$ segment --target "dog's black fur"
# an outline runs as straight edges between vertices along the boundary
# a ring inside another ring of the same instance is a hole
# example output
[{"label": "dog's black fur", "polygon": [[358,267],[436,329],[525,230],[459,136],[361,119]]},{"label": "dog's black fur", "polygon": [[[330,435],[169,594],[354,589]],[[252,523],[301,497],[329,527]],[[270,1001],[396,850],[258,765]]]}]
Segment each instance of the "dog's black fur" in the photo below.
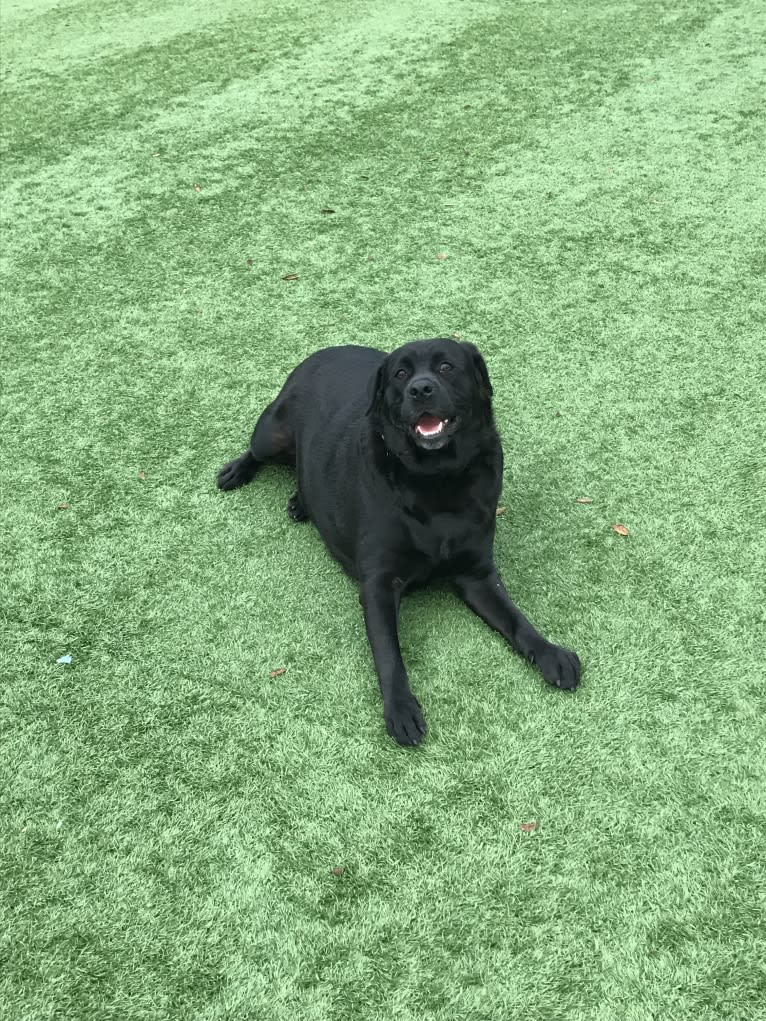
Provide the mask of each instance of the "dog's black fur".
[{"label": "dog's black fur", "polygon": [[312,519],[333,556],[358,583],[367,631],[381,687],[387,732],[401,744],[418,744],[427,730],[419,702],[411,692],[398,641],[398,615],[401,593],[434,577],[448,578],[467,605],[505,637],[515,650],[538,666],[546,682],[567,690],[577,687],[581,667],[576,654],[543,638],[509,599],[494,564],[493,545],[502,474],[502,450],[491,412],[492,389],[484,359],[473,345],[446,339],[410,342],[388,355],[360,346],[333,347],[311,355],[291,373],[277,398],[261,415],[246,452],[220,469],[216,484],[225,491],[249,482],[263,462],[287,463],[297,468],[298,488],[287,507],[293,521]]}]

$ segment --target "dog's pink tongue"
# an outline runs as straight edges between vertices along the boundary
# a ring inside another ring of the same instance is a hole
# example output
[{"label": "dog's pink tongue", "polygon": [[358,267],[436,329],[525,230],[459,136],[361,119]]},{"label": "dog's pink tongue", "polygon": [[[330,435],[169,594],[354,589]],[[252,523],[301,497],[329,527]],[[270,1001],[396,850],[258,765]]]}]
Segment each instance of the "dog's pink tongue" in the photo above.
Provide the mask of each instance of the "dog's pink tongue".
[{"label": "dog's pink tongue", "polygon": [[416,431],[424,435],[432,435],[441,431],[444,425],[443,420],[432,415],[428,414],[421,415],[416,424]]}]

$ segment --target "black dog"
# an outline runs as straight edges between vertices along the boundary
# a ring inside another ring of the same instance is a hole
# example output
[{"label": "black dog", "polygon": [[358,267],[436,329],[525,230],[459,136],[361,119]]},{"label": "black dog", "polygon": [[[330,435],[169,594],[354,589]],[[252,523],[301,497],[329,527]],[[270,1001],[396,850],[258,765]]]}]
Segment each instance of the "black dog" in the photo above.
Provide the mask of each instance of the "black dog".
[{"label": "black dog", "polygon": [[261,414],[246,452],[220,469],[216,484],[225,491],[249,482],[263,462],[287,463],[297,469],[298,489],[287,505],[293,521],[313,520],[332,555],[359,584],[367,632],[381,686],[387,732],[401,744],[418,744],[427,730],[419,703],[411,691],[398,640],[398,611],[402,592],[433,577],[448,578],[467,605],[504,636],[516,651],[538,666],[546,682],[567,690],[576,688],[581,670],[577,655],[543,638],[510,600],[494,565],[493,545],[502,473],[502,450],[491,412],[492,389],[484,359],[474,346],[445,338],[408,343],[387,356],[377,350],[356,346],[331,347],[311,355],[291,373],[277,399]]}]

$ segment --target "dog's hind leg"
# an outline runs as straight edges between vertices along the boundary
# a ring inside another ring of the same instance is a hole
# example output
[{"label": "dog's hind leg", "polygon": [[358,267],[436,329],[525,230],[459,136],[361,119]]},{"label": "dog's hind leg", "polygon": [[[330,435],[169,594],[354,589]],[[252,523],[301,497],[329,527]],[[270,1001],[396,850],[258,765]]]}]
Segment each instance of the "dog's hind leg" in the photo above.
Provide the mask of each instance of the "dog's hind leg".
[{"label": "dog's hind leg", "polygon": [[237,488],[251,481],[260,466],[258,462],[248,450],[239,457],[225,464],[218,472],[216,482],[219,489],[226,491]]},{"label": "dog's hind leg", "polygon": [[302,522],[309,519],[309,515],[303,503],[298,491],[289,500],[287,506],[287,511],[290,518],[295,522]]},{"label": "dog's hind leg", "polygon": [[217,477],[217,487],[222,490],[232,490],[250,482],[262,464],[268,462],[295,465],[295,439],[287,422],[286,403],[277,398],[261,415],[252,435],[249,447],[242,455],[224,465],[219,471]]}]

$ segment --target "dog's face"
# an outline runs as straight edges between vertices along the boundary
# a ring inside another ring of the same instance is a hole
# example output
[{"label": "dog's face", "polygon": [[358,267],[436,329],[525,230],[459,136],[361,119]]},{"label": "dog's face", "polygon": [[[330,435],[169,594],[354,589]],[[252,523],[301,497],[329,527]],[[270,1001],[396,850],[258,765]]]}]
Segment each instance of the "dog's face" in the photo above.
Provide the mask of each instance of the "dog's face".
[{"label": "dog's face", "polygon": [[492,389],[484,360],[474,345],[447,339],[413,341],[392,352],[380,366],[371,382],[370,411],[389,449],[402,459],[424,463],[424,458],[418,455],[443,451],[453,453],[492,422],[491,407]]}]

